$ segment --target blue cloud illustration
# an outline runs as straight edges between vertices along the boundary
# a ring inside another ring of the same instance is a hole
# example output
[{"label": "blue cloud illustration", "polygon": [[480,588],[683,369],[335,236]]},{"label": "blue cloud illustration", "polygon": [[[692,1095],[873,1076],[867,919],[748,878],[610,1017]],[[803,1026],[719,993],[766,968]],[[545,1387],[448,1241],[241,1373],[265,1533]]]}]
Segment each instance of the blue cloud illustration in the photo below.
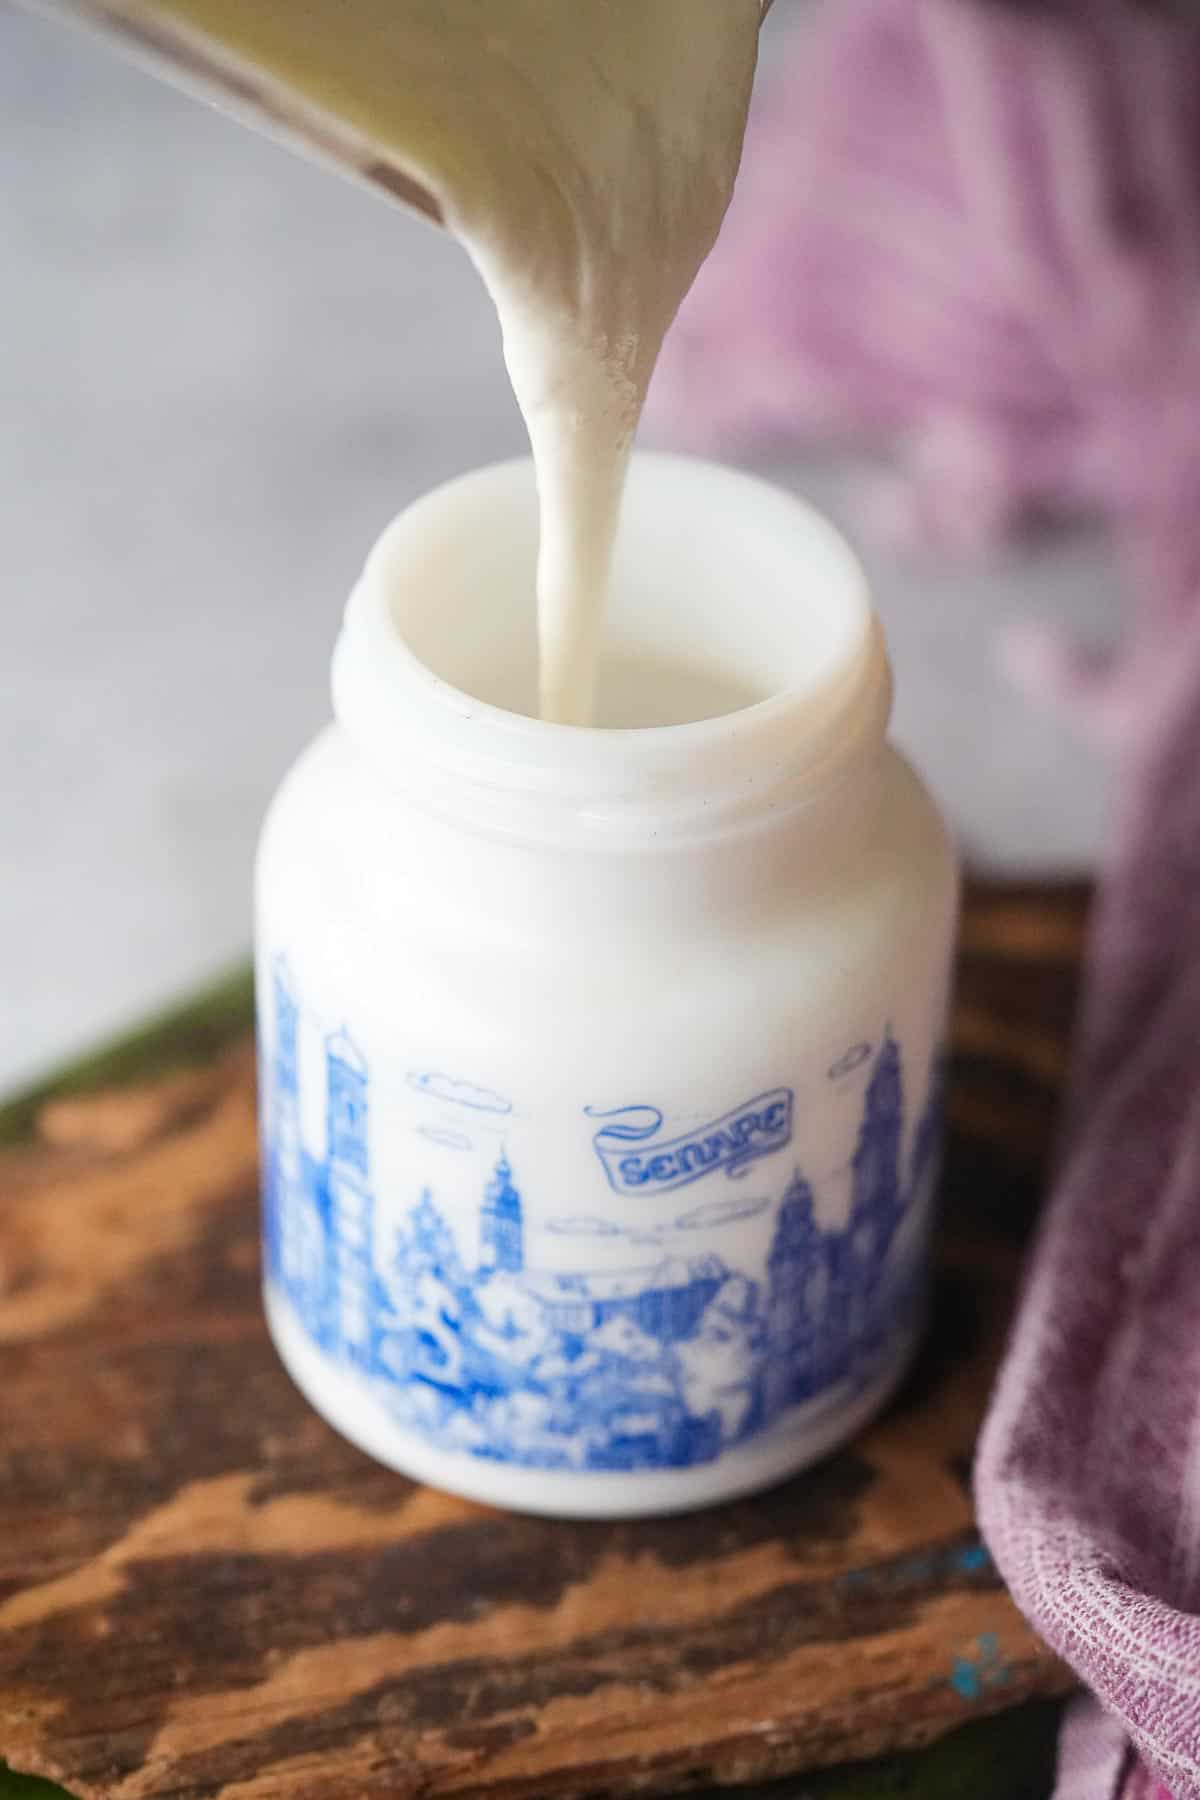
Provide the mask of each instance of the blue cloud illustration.
[{"label": "blue cloud illustration", "polygon": [[417,1128],[420,1133],[432,1142],[448,1148],[460,1150],[470,1150],[474,1148],[473,1140],[463,1133],[428,1125],[419,1125]]},{"label": "blue cloud illustration", "polygon": [[705,1229],[752,1217],[762,1213],[769,1204],[767,1198],[753,1199],[734,1198],[729,1200],[715,1201],[694,1209],[676,1219],[675,1226],[681,1229]]},{"label": "blue cloud illustration", "polygon": [[408,1084],[421,1094],[470,1108],[474,1110],[506,1114],[512,1111],[512,1101],[495,1092],[438,1072],[414,1072],[407,1075]]},{"label": "blue cloud illustration", "polygon": [[616,1224],[597,1216],[573,1216],[547,1220],[547,1229],[564,1235],[620,1236],[624,1234]]}]

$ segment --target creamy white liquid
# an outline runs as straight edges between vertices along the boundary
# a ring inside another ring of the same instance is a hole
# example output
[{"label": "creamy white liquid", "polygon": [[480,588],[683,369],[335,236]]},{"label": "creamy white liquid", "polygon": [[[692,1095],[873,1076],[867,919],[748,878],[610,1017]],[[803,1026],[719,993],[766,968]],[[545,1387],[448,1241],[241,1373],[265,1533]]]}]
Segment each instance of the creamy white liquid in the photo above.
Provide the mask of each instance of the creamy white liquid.
[{"label": "creamy white liquid", "polygon": [[[726,715],[767,699],[767,691],[732,673],[711,666],[601,648],[597,660],[594,688],[594,724],[605,729],[631,729],[682,724]],[[531,682],[512,666],[473,672],[466,686],[473,695],[507,711],[536,716],[537,706]]]},{"label": "creamy white liquid", "polygon": [[[507,368],[527,426],[537,471],[541,527],[537,588],[541,717],[583,725],[593,718],[597,655],[610,560],[628,456],[662,338],[720,227],[739,161],[757,44],[760,0],[572,0],[503,0],[503,29],[528,81],[536,73],[536,94],[508,94],[495,141],[506,149],[503,175],[481,206],[440,193],[447,220],[461,237],[489,287],[502,324]],[[510,163],[511,123],[524,104],[528,136]]]},{"label": "creamy white liquid", "polygon": [[270,87],[273,110],[286,115],[286,96],[356,134],[368,151],[427,190],[479,269],[500,316],[506,363],[529,433],[537,473],[541,529],[537,579],[541,714],[547,719],[584,725],[592,719],[597,651],[611,552],[628,454],[663,335],[719,229],[737,170],[757,49],[761,0],[302,0],[117,0],[114,9],[181,26]]}]

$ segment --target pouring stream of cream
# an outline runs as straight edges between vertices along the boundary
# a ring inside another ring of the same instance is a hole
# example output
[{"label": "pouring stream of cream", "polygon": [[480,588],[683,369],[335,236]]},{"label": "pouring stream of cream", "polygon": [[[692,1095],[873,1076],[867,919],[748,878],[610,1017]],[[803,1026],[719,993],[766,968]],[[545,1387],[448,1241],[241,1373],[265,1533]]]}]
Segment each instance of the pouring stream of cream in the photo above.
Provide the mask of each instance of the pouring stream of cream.
[{"label": "pouring stream of cream", "polygon": [[592,719],[596,658],[612,549],[629,451],[664,334],[719,229],[737,172],[757,51],[761,0],[76,0],[72,9],[128,35],[236,98],[247,113],[283,126],[293,139],[327,149],[441,221],[460,239],[487,285],[500,318],[507,369],[530,436],[541,506],[537,586],[540,710],[546,720],[585,725]]}]

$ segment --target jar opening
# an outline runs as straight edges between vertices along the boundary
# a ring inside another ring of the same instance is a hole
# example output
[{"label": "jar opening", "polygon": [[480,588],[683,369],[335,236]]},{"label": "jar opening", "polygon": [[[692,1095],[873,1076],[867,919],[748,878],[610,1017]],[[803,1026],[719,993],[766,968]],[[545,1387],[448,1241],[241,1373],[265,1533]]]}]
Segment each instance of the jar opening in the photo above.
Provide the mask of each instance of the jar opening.
[{"label": "jar opening", "polygon": [[519,834],[632,831],[662,841],[790,803],[879,749],[891,701],[886,653],[858,561],[834,529],[807,504],[753,476],[693,459],[638,452],[631,461],[600,648],[596,726],[548,724],[536,717],[537,655],[534,587],[539,511],[530,461],[499,464],[453,482],[416,502],[380,537],[351,600],[333,663],[337,717],[389,780],[406,786],[417,802]]},{"label": "jar opening", "polygon": [[[599,647],[595,726],[600,729],[652,729],[726,716],[792,689],[814,687],[854,650],[867,624],[867,600],[855,559],[830,527],[793,498],[750,477],[687,459],[638,455],[626,493]],[[539,513],[531,463],[520,461],[480,471],[429,496],[404,514],[379,548],[388,565],[389,611],[408,649],[432,674],[475,700],[522,717],[537,718],[537,641],[534,591]]]}]

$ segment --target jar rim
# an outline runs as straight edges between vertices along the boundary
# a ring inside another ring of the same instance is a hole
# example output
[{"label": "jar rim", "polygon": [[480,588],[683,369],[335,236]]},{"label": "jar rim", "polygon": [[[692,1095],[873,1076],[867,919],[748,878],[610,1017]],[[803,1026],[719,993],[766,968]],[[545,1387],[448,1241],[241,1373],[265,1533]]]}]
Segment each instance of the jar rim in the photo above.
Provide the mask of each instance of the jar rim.
[{"label": "jar rim", "polygon": [[[754,475],[695,458],[638,449],[631,458],[617,557],[634,566],[648,545],[686,518],[692,565],[718,544],[736,559],[739,531],[760,572],[792,584],[806,563],[821,577],[817,591],[805,596],[809,621],[830,627],[812,666],[796,668],[774,691],[734,710],[675,724],[580,726],[541,720],[482,699],[440,674],[416,652],[400,616],[405,595],[427,591],[450,537],[485,542],[489,526],[535,495],[529,458],[498,463],[458,478],[417,500],[388,526],[372,549],[348,603],[333,659],[333,700],[338,721],[388,784],[405,790],[413,802],[481,830],[534,840],[680,842],[812,802],[877,758],[891,710],[891,674],[884,639],[858,558],[835,528],[806,501]],[[730,611],[746,605],[745,591],[718,596]]]}]

